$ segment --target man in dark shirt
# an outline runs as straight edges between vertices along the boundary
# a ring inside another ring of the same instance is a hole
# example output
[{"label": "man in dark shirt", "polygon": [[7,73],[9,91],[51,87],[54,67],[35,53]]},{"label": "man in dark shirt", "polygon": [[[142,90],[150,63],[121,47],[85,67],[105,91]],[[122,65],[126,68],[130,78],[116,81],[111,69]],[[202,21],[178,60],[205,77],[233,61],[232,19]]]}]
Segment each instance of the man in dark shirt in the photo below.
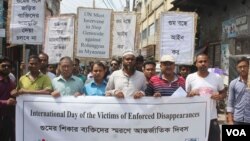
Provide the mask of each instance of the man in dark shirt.
[{"label": "man in dark shirt", "polygon": [[16,103],[15,99],[10,96],[10,92],[16,87],[14,82],[9,78],[9,74],[11,70],[11,62],[8,58],[4,57],[0,57],[0,140],[3,141],[14,141],[15,137],[14,121],[15,119],[15,111],[14,106]]}]

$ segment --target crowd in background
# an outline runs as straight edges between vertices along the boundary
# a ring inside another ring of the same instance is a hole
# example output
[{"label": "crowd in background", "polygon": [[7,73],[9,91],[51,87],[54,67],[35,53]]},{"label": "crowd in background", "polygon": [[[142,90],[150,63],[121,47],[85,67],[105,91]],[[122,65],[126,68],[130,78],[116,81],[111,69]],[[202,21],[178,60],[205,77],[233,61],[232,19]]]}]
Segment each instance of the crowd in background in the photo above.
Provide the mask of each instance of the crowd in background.
[{"label": "crowd in background", "polygon": [[[183,65],[176,67],[175,58],[170,55],[163,55],[159,61],[161,72],[156,72],[157,63],[152,60],[144,60],[143,56],[136,56],[133,51],[126,51],[121,58],[112,57],[109,61],[90,61],[88,65],[82,66],[80,60],[76,58],[62,57],[57,65],[48,63],[49,57],[46,53],[41,53],[38,55],[31,55],[28,60],[28,64],[21,63],[20,68],[24,69],[27,64],[28,69],[28,72],[17,78],[11,73],[12,62],[6,57],[1,57],[0,62],[0,140],[3,141],[15,140],[15,133],[14,129],[15,125],[15,107],[16,102],[15,98],[20,95],[27,94],[44,94],[53,96],[55,98],[62,96],[68,96],[72,95],[76,97],[84,95],[87,96],[113,96],[119,98],[123,98],[130,97],[138,99],[144,96],[152,96],[157,97],[166,96],[170,96],[180,87],[186,90],[188,97],[204,95],[210,95],[211,99],[211,120],[209,136],[209,141],[219,141],[220,133],[217,117],[216,101],[225,99],[226,95],[224,84],[220,76],[208,71],[209,61],[207,54],[200,54],[196,56],[195,65],[198,71],[190,72],[190,66]],[[239,123],[249,123],[250,118],[248,109],[246,117],[242,120],[242,112],[238,111],[236,116],[238,121],[234,121],[234,115],[235,97],[233,95],[237,91],[231,88],[230,98],[228,110],[230,117],[230,124]],[[238,71],[241,72],[238,80],[243,82],[234,84],[230,87],[238,86],[237,90],[244,94],[246,87],[245,83],[247,78],[248,71],[244,70],[250,66],[244,58],[238,61],[240,65]],[[243,106],[241,104],[248,105],[249,101],[244,103],[237,101],[235,105]],[[240,98],[242,97],[236,94],[236,97]]]}]

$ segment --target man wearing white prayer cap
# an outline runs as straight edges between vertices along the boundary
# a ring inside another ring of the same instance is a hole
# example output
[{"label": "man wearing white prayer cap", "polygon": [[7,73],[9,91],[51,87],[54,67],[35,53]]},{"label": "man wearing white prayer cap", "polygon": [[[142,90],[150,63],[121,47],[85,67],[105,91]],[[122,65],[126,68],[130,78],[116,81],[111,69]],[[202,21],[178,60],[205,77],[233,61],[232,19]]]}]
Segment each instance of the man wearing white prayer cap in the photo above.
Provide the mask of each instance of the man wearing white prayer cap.
[{"label": "man wearing white prayer cap", "polygon": [[134,52],[130,50],[125,50],[122,56],[122,62],[123,68],[119,70],[112,73],[107,84],[106,89],[106,95],[109,96],[114,96],[118,98],[130,97],[134,97],[135,99],[140,98],[145,95],[144,91],[146,88],[146,79],[143,73],[136,70],[135,65],[135,56]]}]

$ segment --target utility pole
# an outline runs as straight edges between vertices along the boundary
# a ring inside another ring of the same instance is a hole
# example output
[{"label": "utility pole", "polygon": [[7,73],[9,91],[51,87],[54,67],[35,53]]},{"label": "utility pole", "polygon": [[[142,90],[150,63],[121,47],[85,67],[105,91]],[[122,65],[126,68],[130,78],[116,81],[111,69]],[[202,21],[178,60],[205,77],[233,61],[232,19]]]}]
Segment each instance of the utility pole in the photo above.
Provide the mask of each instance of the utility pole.
[{"label": "utility pole", "polygon": [[93,8],[95,8],[95,0],[93,0]]},{"label": "utility pole", "polygon": [[130,0],[126,0],[126,8],[125,6],[124,11],[128,11],[126,12],[130,11]]}]

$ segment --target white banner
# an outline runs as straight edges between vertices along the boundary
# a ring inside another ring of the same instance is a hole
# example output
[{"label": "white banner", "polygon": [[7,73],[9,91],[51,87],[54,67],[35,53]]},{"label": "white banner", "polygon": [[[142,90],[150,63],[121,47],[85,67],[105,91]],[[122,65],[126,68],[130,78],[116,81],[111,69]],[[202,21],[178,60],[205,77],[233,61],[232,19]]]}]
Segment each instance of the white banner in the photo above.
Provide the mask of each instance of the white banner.
[{"label": "white banner", "polygon": [[111,10],[97,9],[82,8],[78,8],[78,17],[77,48],[77,56],[80,57],[104,58],[109,58],[110,35],[110,28],[111,14]]},{"label": "white banner", "polygon": [[66,56],[73,57],[74,36],[74,16],[72,15],[73,16],[68,16],[54,17],[48,18],[47,23],[45,41],[44,48],[44,52],[46,52],[49,56],[49,63],[51,64],[58,63],[61,57]]},{"label": "white banner", "polygon": [[136,25],[136,14],[134,13],[114,13],[114,17],[113,32],[112,52],[112,55],[121,56],[122,56],[122,53],[126,50],[134,50],[135,29]]},{"label": "white banner", "polygon": [[155,140],[160,141],[172,140],[170,141],[205,141],[208,133],[210,118],[210,112],[209,108],[210,98],[206,97],[183,98],[178,98],[160,97],[162,98],[146,97],[138,100],[132,99],[117,99],[114,97],[89,97],[81,96],[76,98],[72,96],[68,97],[54,98],[50,96],[30,95],[25,95],[17,97],[16,116],[16,141],[35,141],[39,140],[48,141],[83,141],[132,141],[136,140],[147,141]]},{"label": "white banner", "polygon": [[174,56],[176,60],[175,64],[184,64],[191,65],[193,64],[195,40],[195,22],[196,24],[195,17],[195,13],[187,12],[189,13],[181,12],[167,12],[161,14],[161,20],[160,29],[161,27],[160,34],[160,54],[161,56],[167,54]]},{"label": "white banner", "polygon": [[10,25],[10,42],[13,44],[41,44],[43,43],[45,14],[45,0],[12,0],[11,16]]}]

